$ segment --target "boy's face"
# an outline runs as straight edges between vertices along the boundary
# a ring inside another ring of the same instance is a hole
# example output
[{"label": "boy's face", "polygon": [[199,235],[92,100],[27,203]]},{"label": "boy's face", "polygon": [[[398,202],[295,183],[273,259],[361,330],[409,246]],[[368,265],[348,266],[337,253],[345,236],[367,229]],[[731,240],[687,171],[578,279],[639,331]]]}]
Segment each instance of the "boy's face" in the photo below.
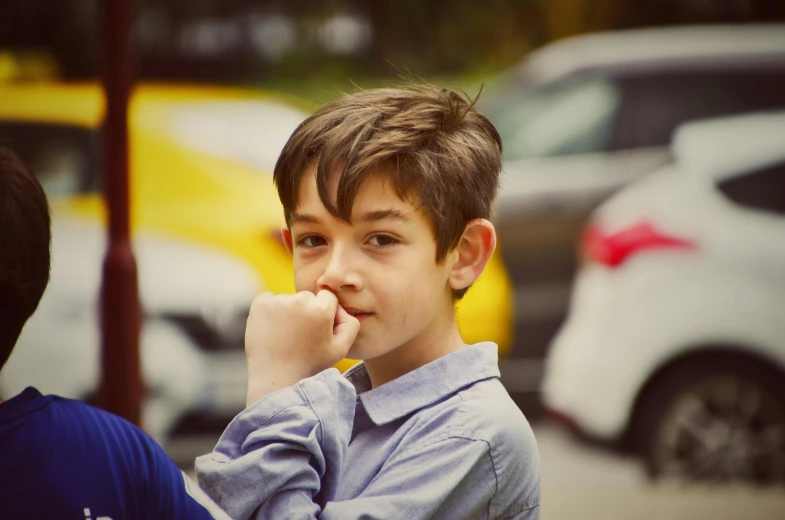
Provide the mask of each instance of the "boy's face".
[{"label": "boy's face", "polygon": [[290,221],[291,247],[294,260],[295,284],[298,291],[330,290],[337,296],[341,306],[360,321],[362,327],[347,357],[357,359],[373,359],[406,345],[414,352],[439,339],[446,327],[453,326],[453,307],[448,277],[450,261],[436,264],[436,243],[430,223],[425,213],[397,196],[394,188],[383,175],[375,175],[369,178],[355,198],[351,224],[335,219],[322,204],[317,191],[314,168],[305,174],[300,186],[299,203]]}]

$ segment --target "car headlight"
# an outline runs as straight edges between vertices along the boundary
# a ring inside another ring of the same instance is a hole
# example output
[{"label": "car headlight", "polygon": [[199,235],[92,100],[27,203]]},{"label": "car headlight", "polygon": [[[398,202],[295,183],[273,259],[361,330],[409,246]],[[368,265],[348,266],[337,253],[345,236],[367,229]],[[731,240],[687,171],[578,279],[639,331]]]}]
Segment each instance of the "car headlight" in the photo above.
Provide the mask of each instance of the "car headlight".
[{"label": "car headlight", "polygon": [[243,350],[246,323],[249,309],[238,309],[205,309],[197,313],[166,313],[161,317],[176,325],[202,350],[209,351]]}]

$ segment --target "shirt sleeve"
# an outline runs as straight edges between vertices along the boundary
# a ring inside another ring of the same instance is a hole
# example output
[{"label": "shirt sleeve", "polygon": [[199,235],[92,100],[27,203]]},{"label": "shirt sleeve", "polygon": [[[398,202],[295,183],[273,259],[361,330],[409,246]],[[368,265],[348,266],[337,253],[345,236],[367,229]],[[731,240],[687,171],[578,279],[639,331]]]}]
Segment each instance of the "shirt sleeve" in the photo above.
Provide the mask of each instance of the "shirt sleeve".
[{"label": "shirt sleeve", "polygon": [[[356,396],[354,389],[335,369],[330,370],[262,398],[235,418],[221,437],[213,453],[197,458],[196,469],[200,486],[234,519],[282,518],[334,520],[404,518],[411,520],[438,518],[491,518],[491,503],[499,485],[487,441],[452,435],[448,432],[416,442],[388,460],[381,471],[357,498],[343,501],[335,501],[339,477],[342,472],[352,428]],[[517,511],[505,511],[506,517],[521,520],[537,520],[539,508],[537,504],[523,505]]]},{"label": "shirt sleeve", "polygon": [[332,368],[264,397],[239,414],[228,426],[212,453],[197,458],[195,466],[199,485],[217,504],[233,518],[318,518],[325,506],[335,494],[345,459],[353,423],[356,398],[355,389],[336,369]]}]

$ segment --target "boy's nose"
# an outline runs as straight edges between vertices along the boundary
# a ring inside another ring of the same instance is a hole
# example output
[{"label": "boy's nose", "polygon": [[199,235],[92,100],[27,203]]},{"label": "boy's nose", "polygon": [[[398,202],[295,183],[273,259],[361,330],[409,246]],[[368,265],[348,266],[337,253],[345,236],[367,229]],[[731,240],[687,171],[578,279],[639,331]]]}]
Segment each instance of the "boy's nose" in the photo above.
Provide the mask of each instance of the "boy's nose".
[{"label": "boy's nose", "polygon": [[341,249],[335,249],[330,257],[324,271],[317,281],[318,289],[326,289],[336,292],[340,290],[360,290],[363,285],[362,278],[358,272],[353,266],[353,261],[349,252]]}]

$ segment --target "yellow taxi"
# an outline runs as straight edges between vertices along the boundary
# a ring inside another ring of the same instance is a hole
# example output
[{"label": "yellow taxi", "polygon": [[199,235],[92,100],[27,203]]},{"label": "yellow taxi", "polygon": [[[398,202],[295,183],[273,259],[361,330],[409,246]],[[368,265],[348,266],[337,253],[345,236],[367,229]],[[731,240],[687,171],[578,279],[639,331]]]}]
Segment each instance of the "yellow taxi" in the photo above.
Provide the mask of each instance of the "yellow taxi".
[{"label": "yellow taxi", "polygon": [[[306,117],[310,107],[294,97],[245,89],[223,87],[140,83],[134,90],[129,108],[130,128],[130,187],[132,228],[136,231],[146,230],[216,247],[246,261],[260,276],[265,291],[294,292],[291,258],[281,243],[279,230],[284,217],[271,179],[276,157],[295,126]],[[72,84],[53,81],[0,82],[0,142],[9,144],[32,162],[49,194],[55,218],[60,215],[100,222],[106,219],[106,208],[101,193],[100,131],[105,109],[102,91],[97,83]],[[512,295],[509,279],[498,254],[458,307],[458,324],[465,342],[493,341],[499,344],[501,356],[509,353],[512,336]],[[343,370],[354,362],[344,359],[337,367]]]}]

